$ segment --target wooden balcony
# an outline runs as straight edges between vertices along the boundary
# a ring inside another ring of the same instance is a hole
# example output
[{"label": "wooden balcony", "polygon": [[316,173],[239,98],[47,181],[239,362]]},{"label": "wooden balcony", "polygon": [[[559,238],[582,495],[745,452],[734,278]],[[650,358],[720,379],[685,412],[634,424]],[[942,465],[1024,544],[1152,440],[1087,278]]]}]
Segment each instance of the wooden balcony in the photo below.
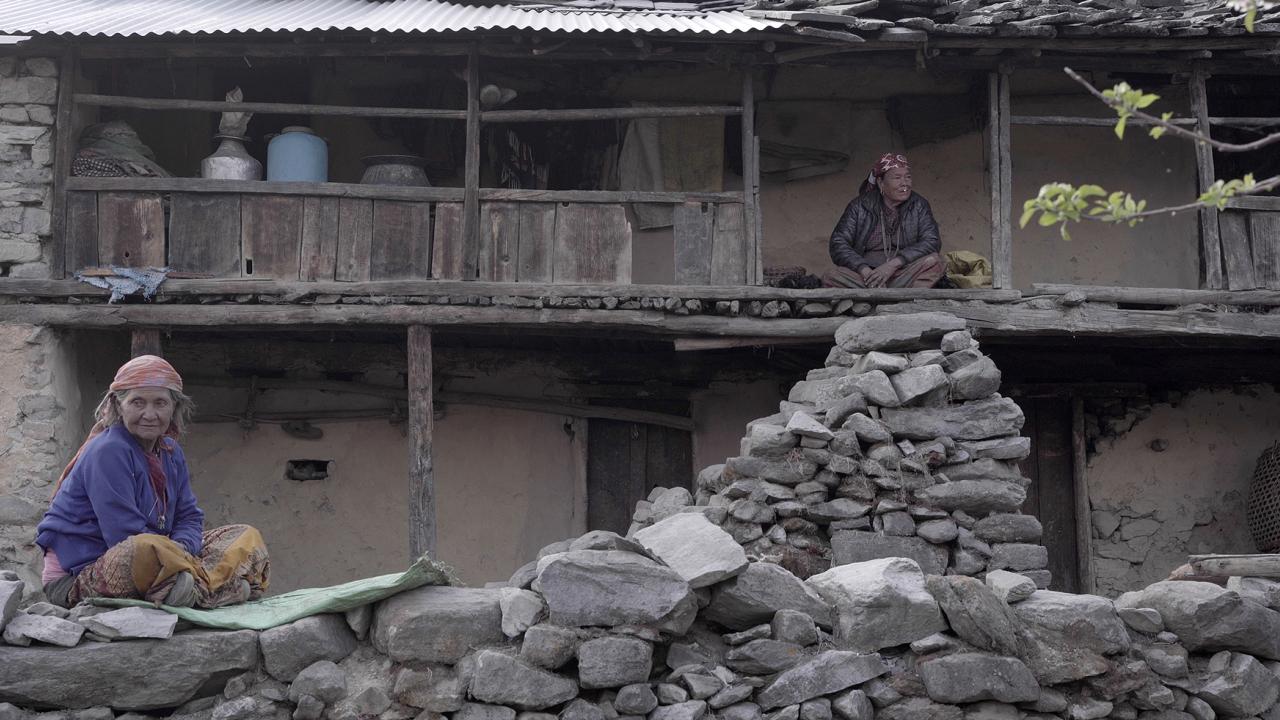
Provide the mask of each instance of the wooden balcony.
[{"label": "wooden balcony", "polygon": [[457,280],[624,285],[631,283],[632,234],[624,203],[642,202],[674,205],[675,257],[679,284],[749,285],[751,252],[744,229],[742,193],[666,193],[479,189],[480,220],[475,275],[466,276],[463,188],[408,188],[336,183],[289,183],[187,179],[69,178],[66,185],[65,230],[67,272],[100,265],[163,266],[212,278],[299,281]]}]

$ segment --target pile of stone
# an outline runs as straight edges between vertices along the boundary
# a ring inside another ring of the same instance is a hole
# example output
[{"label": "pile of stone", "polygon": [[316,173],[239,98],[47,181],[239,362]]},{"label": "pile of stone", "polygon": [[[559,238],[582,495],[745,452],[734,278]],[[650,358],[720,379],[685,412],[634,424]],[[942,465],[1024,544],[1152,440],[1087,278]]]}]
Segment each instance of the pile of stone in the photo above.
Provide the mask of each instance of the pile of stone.
[{"label": "pile of stone", "polygon": [[1043,529],[1035,517],[1019,514],[1029,483],[1016,464],[1030,453],[1030,439],[1018,435],[1025,417],[1014,401],[997,395],[1002,373],[956,317],[935,312],[909,315],[868,317],[848,321],[840,328],[825,366],[794,386],[776,414],[749,422],[739,455],[699,473],[695,508],[683,490],[658,491],[637,509],[633,531],[677,512],[700,512],[731,534],[752,557],[774,559],[803,578],[849,562],[892,556],[911,557],[929,574],[981,575],[994,569],[1022,572],[1043,588],[1049,585],[1048,551],[1038,543]]},{"label": "pile of stone", "polygon": [[1217,717],[1280,717],[1280,583],[1253,579],[1236,583],[1237,591],[1199,582],[1163,582],[1117,600],[1040,590],[1024,575],[996,569],[985,577],[927,575],[909,558],[885,558],[841,565],[803,581],[776,563],[749,561],[741,545],[700,513],[675,513],[628,538],[600,531],[545,548],[535,566],[498,588],[423,587],[347,613],[314,616],[266,631],[180,631],[166,639],[124,639],[102,615],[74,620],[95,641],[64,649],[43,644],[57,638],[30,637],[31,647],[0,646],[0,718],[10,720],[141,720],[151,713],[184,720],[432,720],[445,716],[458,720],[703,720],[1028,720],[1212,720]]}]

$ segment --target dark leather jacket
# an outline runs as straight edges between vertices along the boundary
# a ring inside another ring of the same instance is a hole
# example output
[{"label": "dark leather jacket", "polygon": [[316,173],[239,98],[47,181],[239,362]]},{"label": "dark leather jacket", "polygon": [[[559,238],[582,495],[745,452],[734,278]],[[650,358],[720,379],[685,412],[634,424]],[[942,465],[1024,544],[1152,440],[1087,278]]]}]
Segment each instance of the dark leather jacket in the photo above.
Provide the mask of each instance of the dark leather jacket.
[{"label": "dark leather jacket", "polygon": [[[881,197],[879,191],[873,188],[851,201],[832,232],[829,243],[829,254],[834,264],[857,271],[863,265],[872,265],[863,258],[869,251],[880,249],[868,247],[872,232],[880,221]],[[907,264],[927,254],[939,252],[941,247],[939,229],[928,202],[918,193],[914,193],[900,206],[902,241],[898,254]]]}]

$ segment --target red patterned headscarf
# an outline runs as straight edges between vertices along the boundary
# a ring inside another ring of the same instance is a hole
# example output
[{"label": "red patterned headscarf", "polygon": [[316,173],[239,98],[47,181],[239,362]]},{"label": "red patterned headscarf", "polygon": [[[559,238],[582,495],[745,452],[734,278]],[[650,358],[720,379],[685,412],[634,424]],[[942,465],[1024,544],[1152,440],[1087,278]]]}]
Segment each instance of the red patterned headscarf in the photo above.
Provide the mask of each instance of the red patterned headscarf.
[{"label": "red patterned headscarf", "polygon": [[[183,392],[183,382],[181,377],[171,364],[162,358],[152,355],[141,355],[130,360],[119,368],[109,388],[111,394],[122,391],[148,387],[164,388],[177,392]],[[67,465],[54,485],[53,494],[55,494],[78,460],[89,442],[108,428],[104,420],[106,408],[112,399],[109,394],[99,405],[95,412],[96,422],[71,461]],[[170,437],[177,437],[177,427],[175,423],[171,423],[165,434]]]},{"label": "red patterned headscarf", "polygon": [[882,177],[891,170],[899,168],[910,168],[909,162],[904,155],[895,153],[885,153],[877,162],[874,166],[871,174],[873,178],[878,179]]}]

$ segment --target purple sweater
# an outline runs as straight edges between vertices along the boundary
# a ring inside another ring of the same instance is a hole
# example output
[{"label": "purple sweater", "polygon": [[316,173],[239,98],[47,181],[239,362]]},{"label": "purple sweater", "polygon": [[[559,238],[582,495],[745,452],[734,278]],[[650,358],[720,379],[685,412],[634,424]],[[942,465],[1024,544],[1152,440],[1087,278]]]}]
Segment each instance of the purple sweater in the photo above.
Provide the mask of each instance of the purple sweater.
[{"label": "purple sweater", "polygon": [[193,555],[200,555],[204,518],[191,489],[185,457],[179,445],[171,439],[163,439],[169,449],[160,453],[167,480],[168,498],[165,527],[161,528],[159,506],[148,475],[148,463],[143,449],[122,424],[117,423],[92,440],[61,487],[37,528],[36,544],[47,550],[53,550],[65,571],[75,574],[98,559],[111,547],[131,536],[139,534],[156,534],[170,537]]}]

